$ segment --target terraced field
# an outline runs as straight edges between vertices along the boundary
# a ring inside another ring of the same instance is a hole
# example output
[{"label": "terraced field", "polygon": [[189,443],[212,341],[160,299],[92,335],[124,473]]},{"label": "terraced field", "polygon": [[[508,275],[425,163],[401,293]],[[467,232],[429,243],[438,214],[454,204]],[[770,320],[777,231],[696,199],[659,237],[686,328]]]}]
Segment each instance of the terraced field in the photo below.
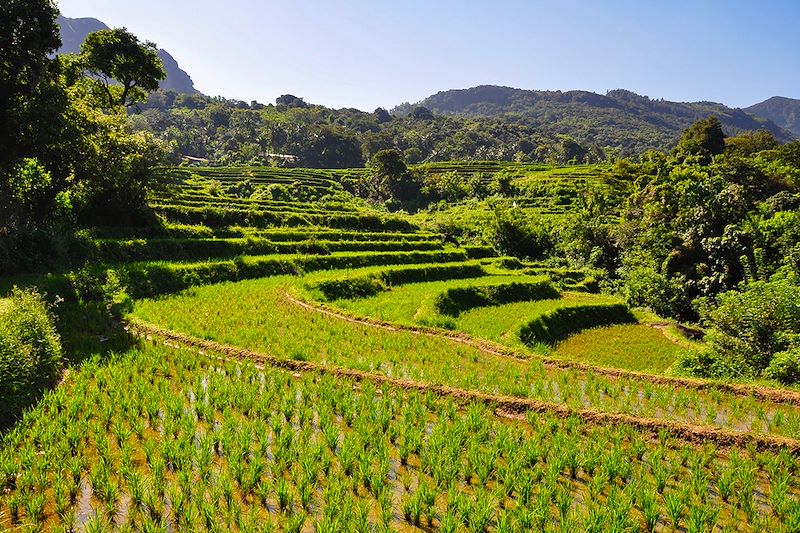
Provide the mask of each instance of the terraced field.
[{"label": "terraced field", "polygon": [[[176,171],[174,184],[152,200],[164,224],[148,231],[97,231],[94,260],[118,271],[136,302],[125,322],[133,347],[104,359],[93,358],[76,368],[4,437],[0,446],[0,528],[57,530],[364,531],[800,531],[800,392],[769,387],[685,379],[669,375],[670,364],[692,344],[674,341],[612,296],[598,294],[592,272],[518,263],[497,258],[487,247],[456,248],[400,215],[386,214],[347,199],[339,183],[348,172],[219,168]],[[510,172],[522,187],[548,180],[595,180],[585,168],[559,170],[507,165],[453,164],[426,171]],[[305,200],[234,196],[233,190],[257,185],[290,187]]]}]

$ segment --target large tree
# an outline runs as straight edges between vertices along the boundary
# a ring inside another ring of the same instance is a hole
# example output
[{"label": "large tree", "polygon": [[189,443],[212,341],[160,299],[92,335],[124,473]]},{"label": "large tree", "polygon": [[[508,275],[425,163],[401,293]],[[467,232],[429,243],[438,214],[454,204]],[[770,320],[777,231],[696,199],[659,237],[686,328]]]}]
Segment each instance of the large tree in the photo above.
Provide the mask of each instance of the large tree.
[{"label": "large tree", "polygon": [[388,199],[403,203],[411,201],[418,197],[420,190],[420,184],[408,169],[401,154],[395,149],[378,151],[371,159],[369,163],[373,175],[380,188],[388,195]]},{"label": "large tree", "polygon": [[722,153],[725,148],[725,135],[722,129],[721,121],[715,116],[712,115],[704,119],[697,121],[684,131],[682,136],[676,148],[676,154],[680,157],[696,156],[702,164],[706,164],[710,162],[712,157]]},{"label": "large tree", "polygon": [[154,43],[148,42],[141,43],[138,38],[123,27],[95,32],[88,35],[81,47],[81,56],[87,71],[96,81],[107,107],[123,106],[128,107],[146,99],[148,93],[157,89],[159,82],[165,78],[166,74]]}]

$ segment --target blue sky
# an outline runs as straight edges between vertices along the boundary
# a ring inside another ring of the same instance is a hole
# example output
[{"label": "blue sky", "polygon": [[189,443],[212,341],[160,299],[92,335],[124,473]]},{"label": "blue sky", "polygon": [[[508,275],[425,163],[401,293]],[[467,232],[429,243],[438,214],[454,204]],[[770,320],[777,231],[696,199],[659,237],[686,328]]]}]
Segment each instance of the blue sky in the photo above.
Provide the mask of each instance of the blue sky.
[{"label": "blue sky", "polygon": [[410,1],[352,0],[266,1],[246,0],[139,0],[133,3],[104,0],[59,0],[59,7],[66,17],[96,17],[112,27],[126,26],[129,30],[169,51],[192,77],[197,88],[207,94],[268,103],[288,92],[315,104],[371,110],[380,105],[388,108],[405,101],[414,102],[441,90],[495,84],[531,89],[581,89],[602,92],[621,87],[652,97],[680,101],[711,100],[742,108],[775,95],[800,98],[800,0],[719,1],[575,0]]}]

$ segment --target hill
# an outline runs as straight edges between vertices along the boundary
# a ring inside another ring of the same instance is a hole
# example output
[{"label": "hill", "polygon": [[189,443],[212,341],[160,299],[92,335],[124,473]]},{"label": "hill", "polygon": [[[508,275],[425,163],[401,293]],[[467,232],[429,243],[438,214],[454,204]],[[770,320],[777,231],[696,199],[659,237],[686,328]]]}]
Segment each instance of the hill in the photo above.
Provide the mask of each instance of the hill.
[{"label": "hill", "polygon": [[[99,20],[92,18],[70,18],[59,16],[57,22],[60,28],[62,46],[57,53],[77,53],[86,36],[90,33],[109,28],[106,24]],[[166,90],[173,90],[179,93],[194,94],[200,93],[195,88],[192,80],[188,73],[181,69],[177,62],[171,54],[165,50],[159,49],[158,54],[162,61],[167,74],[166,78],[161,82],[160,87]]]},{"label": "hill", "polygon": [[800,99],[795,99],[777,96],[774,96],[764,101],[744,109],[747,112],[758,117],[770,120],[779,126],[800,137]]},{"label": "hill", "polygon": [[[526,90],[499,86],[485,85],[467,89],[442,91],[425,99],[415,105],[424,107],[436,114],[465,117],[490,117],[527,125],[546,135],[569,135],[579,142],[614,149],[623,154],[640,153],[647,149],[668,149],[673,145],[684,129],[694,122],[711,114],[718,115],[728,136],[763,128],[771,132],[783,142],[794,136],[768,119],[754,117],[743,110],[730,108],[722,104],[710,102],[681,103],[654,99],[621,89],[610,91],[604,95],[586,91],[550,91]],[[404,104],[394,109],[399,114],[410,112],[414,106]]]}]

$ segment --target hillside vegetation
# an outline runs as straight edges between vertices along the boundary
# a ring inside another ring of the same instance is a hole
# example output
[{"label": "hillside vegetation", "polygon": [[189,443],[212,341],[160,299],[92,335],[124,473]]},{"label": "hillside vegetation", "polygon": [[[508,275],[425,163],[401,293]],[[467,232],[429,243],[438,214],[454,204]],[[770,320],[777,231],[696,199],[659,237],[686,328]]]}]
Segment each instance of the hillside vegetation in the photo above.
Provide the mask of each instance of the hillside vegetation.
[{"label": "hillside vegetation", "polygon": [[[528,126],[547,136],[568,135],[583,145],[592,145],[602,148],[605,152],[625,156],[638,154],[650,149],[664,150],[672,146],[685,128],[692,123],[709,115],[718,116],[726,133],[732,135],[765,128],[782,141],[792,138],[792,133],[755,113],[751,114],[746,110],[732,109],[722,104],[707,102],[682,103],[649,98],[623,89],[609,91],[604,95],[586,91],[538,91],[496,86],[481,86],[468,89],[442,91],[415,104],[431,110],[435,114],[465,117],[502,118],[510,123]],[[397,107],[393,112],[408,113],[414,106]]]},{"label": "hillside vegetation", "polygon": [[776,96],[744,109],[747,113],[770,120],[779,126],[791,132],[796,136],[800,136],[800,100]]}]

